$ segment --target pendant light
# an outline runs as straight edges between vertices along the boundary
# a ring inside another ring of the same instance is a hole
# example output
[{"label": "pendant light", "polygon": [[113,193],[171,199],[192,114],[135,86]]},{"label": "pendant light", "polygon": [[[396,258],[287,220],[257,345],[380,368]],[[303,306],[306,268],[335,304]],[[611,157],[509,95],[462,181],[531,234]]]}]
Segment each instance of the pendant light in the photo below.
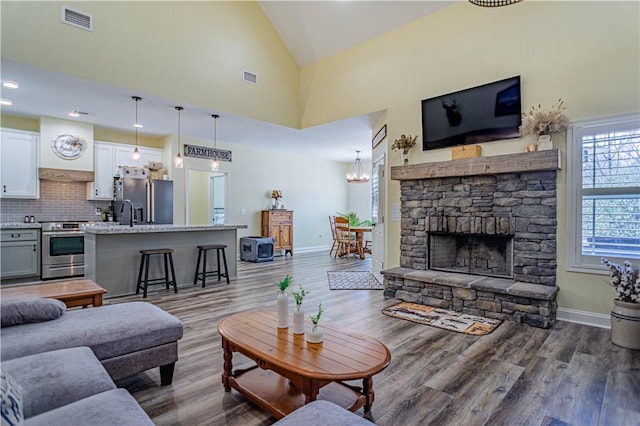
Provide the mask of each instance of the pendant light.
[{"label": "pendant light", "polygon": [[220,116],[216,114],[211,115],[211,116],[214,120],[214,152],[213,154],[214,156],[211,163],[211,170],[214,171],[218,171],[219,167],[219,163],[217,159],[217,120]]},{"label": "pendant light", "polygon": [[360,151],[356,149],[356,154],[357,154],[355,162],[351,169],[351,173],[348,173],[346,178],[348,183],[364,183],[369,181],[369,174],[364,173],[359,155]]},{"label": "pendant light", "polygon": [[477,6],[486,7],[498,7],[510,5],[517,3],[518,3],[523,0],[469,0],[470,3]]},{"label": "pendant light", "polygon": [[180,106],[175,106],[175,108],[178,112],[178,152],[176,156],[174,161],[174,165],[176,169],[180,169],[183,168],[183,159],[180,153],[181,147],[181,120],[180,118],[181,112],[184,108]]},{"label": "pendant light", "polygon": [[132,157],[133,160],[139,162],[140,158],[140,153],[138,147],[138,129],[143,127],[138,121],[138,102],[142,100],[142,98],[137,96],[132,96],[132,99],[136,102],[135,113],[135,121],[134,125],[135,131],[135,136],[136,146],[133,152]]}]

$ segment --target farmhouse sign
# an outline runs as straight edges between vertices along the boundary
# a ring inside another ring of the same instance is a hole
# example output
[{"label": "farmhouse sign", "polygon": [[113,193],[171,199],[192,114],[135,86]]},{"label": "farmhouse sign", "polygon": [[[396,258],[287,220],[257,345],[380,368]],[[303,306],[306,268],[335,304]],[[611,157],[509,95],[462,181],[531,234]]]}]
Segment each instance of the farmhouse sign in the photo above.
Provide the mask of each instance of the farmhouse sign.
[{"label": "farmhouse sign", "polygon": [[213,148],[192,145],[184,144],[184,157],[192,157],[210,159],[215,159],[220,161],[232,162],[232,152],[228,150],[224,150]]}]

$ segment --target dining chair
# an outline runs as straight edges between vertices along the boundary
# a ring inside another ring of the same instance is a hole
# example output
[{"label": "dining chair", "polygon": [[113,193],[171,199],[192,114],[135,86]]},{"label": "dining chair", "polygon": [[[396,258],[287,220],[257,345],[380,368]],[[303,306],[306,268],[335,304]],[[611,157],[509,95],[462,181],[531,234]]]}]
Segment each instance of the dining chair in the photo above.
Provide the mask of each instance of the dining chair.
[{"label": "dining chair", "polygon": [[338,246],[334,258],[340,256],[349,257],[351,253],[359,255],[360,251],[359,243],[353,238],[348,219],[336,215],[335,220],[335,227]]},{"label": "dining chair", "polygon": [[333,241],[331,249],[330,248],[330,256],[335,249],[337,252],[338,243],[335,226],[335,216],[329,215],[329,220],[332,236]]}]

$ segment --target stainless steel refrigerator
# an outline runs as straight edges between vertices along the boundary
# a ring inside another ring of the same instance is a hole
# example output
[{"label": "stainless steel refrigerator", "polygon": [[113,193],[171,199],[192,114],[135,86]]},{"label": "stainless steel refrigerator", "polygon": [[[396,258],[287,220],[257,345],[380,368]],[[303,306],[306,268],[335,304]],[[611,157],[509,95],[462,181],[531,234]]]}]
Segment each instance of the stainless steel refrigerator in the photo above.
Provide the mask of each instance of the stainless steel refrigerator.
[{"label": "stainless steel refrigerator", "polygon": [[153,179],[125,178],[115,181],[114,220],[122,224],[130,224],[131,209],[127,202],[123,208],[123,200],[130,200],[133,207],[133,223],[144,224],[173,224],[173,182],[168,180]]}]

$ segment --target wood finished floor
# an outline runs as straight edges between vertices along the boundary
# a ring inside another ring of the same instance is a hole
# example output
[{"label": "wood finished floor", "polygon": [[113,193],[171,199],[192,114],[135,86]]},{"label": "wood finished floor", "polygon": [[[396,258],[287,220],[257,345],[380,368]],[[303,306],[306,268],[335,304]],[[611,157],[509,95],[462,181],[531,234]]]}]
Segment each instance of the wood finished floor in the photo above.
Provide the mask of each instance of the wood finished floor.
[{"label": "wood finished floor", "polygon": [[[275,309],[276,283],[287,274],[292,275],[294,289],[301,283],[310,293],[303,304],[308,312],[322,302],[326,312],[321,320],[370,335],[386,344],[392,355],[390,367],[374,377],[375,400],[370,421],[382,425],[640,425],[640,352],[617,347],[611,343],[608,330],[559,321],[550,331],[506,322],[490,335],[478,337],[456,333],[385,316],[380,311],[398,301],[384,298],[381,290],[328,290],[326,270],[369,270],[369,260],[334,259],[325,253],[306,253],[262,263],[238,262],[238,280],[229,284],[210,284],[204,289],[198,286],[180,288],[178,294],[155,287],[146,299],[184,321],[184,336],[179,344],[179,356],[172,386],[160,387],[158,368],[117,382],[119,386],[128,389],[157,425],[269,425],[277,420],[234,391],[225,394],[221,381],[223,359],[217,324],[223,318],[235,312],[257,309]],[[142,299],[140,295],[105,300],[106,304]],[[234,353],[234,368],[251,362],[246,358]]]}]

